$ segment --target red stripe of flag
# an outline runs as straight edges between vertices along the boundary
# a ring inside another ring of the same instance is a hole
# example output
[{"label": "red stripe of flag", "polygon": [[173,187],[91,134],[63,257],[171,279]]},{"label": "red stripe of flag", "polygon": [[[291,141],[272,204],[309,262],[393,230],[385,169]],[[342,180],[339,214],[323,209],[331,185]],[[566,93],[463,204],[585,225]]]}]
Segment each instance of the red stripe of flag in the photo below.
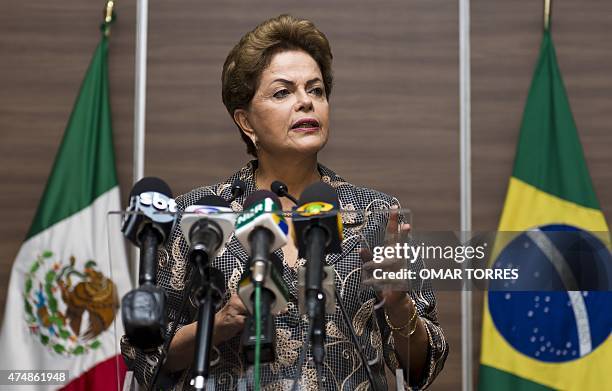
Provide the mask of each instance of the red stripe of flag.
[{"label": "red stripe of flag", "polygon": [[81,375],[60,389],[62,391],[104,391],[122,389],[127,368],[122,357],[119,355],[110,358],[97,364]]}]

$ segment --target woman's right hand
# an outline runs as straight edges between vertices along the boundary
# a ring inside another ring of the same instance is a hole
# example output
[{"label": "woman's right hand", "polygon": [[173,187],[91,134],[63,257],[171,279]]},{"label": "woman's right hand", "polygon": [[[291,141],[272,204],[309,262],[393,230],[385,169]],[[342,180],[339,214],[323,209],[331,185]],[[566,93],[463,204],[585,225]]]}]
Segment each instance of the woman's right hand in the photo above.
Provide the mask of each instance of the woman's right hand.
[{"label": "woman's right hand", "polygon": [[237,294],[233,293],[230,297],[229,301],[215,315],[213,338],[213,344],[217,345],[226,341],[233,337],[243,330],[247,314],[247,310],[242,301]]},{"label": "woman's right hand", "polygon": [[[232,294],[229,300],[222,309],[215,314],[212,345],[218,345],[238,334],[244,327],[247,311],[241,300],[236,294]],[[193,358],[194,354],[195,341],[197,330],[197,321],[180,328],[172,340],[164,367],[164,371],[173,372],[186,369]]]}]

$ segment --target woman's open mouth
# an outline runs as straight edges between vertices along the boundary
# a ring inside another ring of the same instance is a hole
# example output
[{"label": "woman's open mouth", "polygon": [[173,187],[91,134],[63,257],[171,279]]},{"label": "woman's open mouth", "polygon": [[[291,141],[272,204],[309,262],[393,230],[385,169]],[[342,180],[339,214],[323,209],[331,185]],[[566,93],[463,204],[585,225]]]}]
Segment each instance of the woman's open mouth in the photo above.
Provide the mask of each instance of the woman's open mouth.
[{"label": "woman's open mouth", "polygon": [[293,123],[291,130],[299,132],[307,132],[318,131],[320,128],[320,124],[316,119],[312,118],[302,118]]}]

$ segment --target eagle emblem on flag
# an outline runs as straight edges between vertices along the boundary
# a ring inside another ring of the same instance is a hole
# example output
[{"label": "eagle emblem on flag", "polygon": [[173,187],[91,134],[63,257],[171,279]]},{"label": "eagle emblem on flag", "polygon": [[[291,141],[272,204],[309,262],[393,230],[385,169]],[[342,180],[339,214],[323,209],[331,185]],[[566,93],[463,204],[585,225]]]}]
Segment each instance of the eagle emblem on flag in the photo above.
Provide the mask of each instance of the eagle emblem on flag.
[{"label": "eagle emblem on flag", "polygon": [[24,301],[26,321],[31,334],[39,339],[41,343],[56,353],[66,355],[79,355],[98,348],[101,344],[97,337],[112,324],[119,306],[117,289],[113,281],[100,271],[95,261],[89,260],[82,265],[82,270],[78,269],[75,257],[71,257],[67,265],[56,260],[52,251],[45,251],[39,255],[26,274],[24,293]]}]

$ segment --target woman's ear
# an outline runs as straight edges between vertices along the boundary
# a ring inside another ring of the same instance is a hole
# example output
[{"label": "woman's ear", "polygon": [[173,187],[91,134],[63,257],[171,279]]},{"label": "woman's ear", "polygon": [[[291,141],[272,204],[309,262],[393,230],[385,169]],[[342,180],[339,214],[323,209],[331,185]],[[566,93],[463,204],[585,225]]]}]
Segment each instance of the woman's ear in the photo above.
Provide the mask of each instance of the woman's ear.
[{"label": "woman's ear", "polygon": [[246,136],[250,138],[254,145],[257,145],[257,137],[253,128],[249,122],[246,110],[242,109],[235,109],[233,116],[234,120],[238,125]]}]

